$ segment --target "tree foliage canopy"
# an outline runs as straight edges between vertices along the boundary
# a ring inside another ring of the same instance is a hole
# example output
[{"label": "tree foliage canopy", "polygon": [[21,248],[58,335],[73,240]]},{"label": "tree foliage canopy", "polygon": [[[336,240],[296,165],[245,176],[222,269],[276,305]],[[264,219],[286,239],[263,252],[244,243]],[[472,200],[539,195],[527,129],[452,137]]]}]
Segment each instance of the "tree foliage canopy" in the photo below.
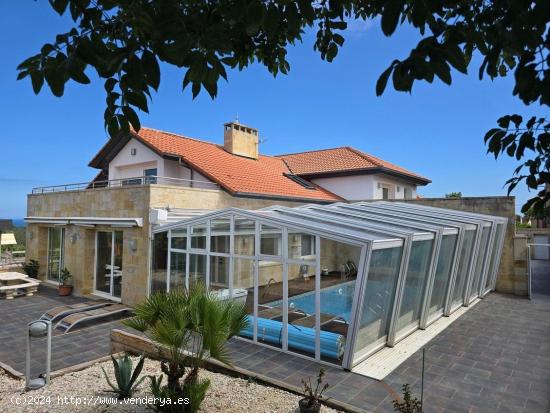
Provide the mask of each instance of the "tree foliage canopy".
[{"label": "tree foliage canopy", "polygon": [[[301,40],[305,30],[317,30],[315,49],[325,61],[333,61],[345,40],[344,35],[350,20],[379,20],[383,33],[390,37],[401,25],[413,26],[422,38],[404,59],[394,59],[376,82],[376,95],[382,95],[390,78],[395,91],[411,92],[415,81],[433,82],[436,78],[451,85],[453,69],[467,74],[474,52],[482,56],[477,76],[501,77],[513,73],[515,83],[513,94],[526,104],[538,103],[547,107],[550,102],[550,0],[320,0],[312,2],[304,0],[222,0],[212,1],[168,0],[50,0],[51,6],[61,15],[69,13],[74,23],[73,29],[56,36],[55,41],[44,44],[39,53],[20,63],[18,79],[30,77],[35,93],[39,93],[45,81],[55,96],[62,96],[66,82],[90,83],[86,68],[92,67],[103,81],[106,94],[105,126],[112,137],[132,127],[138,131],[140,124],[136,109],[147,113],[152,91],[158,89],[161,78],[159,60],[182,69],[182,86],[191,88],[194,98],[204,89],[212,98],[216,97],[218,81],[227,78],[227,69],[244,69],[256,61],[274,75],[288,73],[287,47]],[[522,159],[527,148],[540,154],[523,165],[528,174],[517,172],[508,183],[510,190],[522,180],[532,189],[549,182],[548,135],[549,123],[545,118],[532,120],[520,129],[521,119],[517,114],[499,119],[499,127],[486,134],[489,151],[497,157],[503,153]],[[550,197],[544,190],[527,207],[537,207]]]}]

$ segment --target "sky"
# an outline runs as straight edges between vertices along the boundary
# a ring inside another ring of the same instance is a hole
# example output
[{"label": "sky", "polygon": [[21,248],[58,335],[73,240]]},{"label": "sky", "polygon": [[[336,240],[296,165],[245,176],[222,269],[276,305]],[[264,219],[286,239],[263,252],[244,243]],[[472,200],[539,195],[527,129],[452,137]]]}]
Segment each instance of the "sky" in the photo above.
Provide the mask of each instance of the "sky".
[{"label": "sky", "polygon": [[[506,195],[505,183],[519,162],[506,157],[498,160],[486,153],[483,137],[501,115],[515,113],[526,115],[541,113],[539,107],[528,108],[512,95],[513,78],[478,81],[477,66],[472,65],[467,76],[454,71],[451,88],[437,79],[433,84],[415,82],[412,94],[393,91],[389,86],[382,97],[375,96],[375,81],[393,59],[406,57],[418,39],[415,32],[405,26],[389,39],[381,33],[379,21],[365,23],[353,23],[336,59],[331,63],[324,62],[313,49],[314,33],[305,33],[304,42],[289,50],[290,75],[273,78],[262,65],[256,64],[243,71],[229,71],[229,81],[220,83],[218,96],[214,101],[205,93],[193,100],[189,89],[182,92],[183,71],[162,64],[161,86],[150,104],[150,113],[140,115],[142,125],[219,143],[223,143],[223,123],[239,118],[240,122],[259,129],[261,138],[260,152],[270,155],[341,146],[352,146],[430,178],[434,182],[417,190],[423,197],[440,197],[450,192],[462,192],[463,196]],[[16,81],[16,66],[27,57],[37,53],[45,42],[53,42],[56,34],[68,31],[72,26],[68,16],[59,17],[45,1],[22,0],[18,1],[0,1],[0,38],[5,39],[0,67],[0,118],[2,129],[0,140],[0,218],[22,218],[26,211],[26,195],[34,187],[90,181],[98,172],[86,165],[108,139],[103,123],[104,99],[103,84],[89,68],[91,85],[67,84],[63,98],[55,98],[46,86],[38,96],[34,96],[29,79]],[[532,195],[522,186],[514,191],[517,208]]]}]

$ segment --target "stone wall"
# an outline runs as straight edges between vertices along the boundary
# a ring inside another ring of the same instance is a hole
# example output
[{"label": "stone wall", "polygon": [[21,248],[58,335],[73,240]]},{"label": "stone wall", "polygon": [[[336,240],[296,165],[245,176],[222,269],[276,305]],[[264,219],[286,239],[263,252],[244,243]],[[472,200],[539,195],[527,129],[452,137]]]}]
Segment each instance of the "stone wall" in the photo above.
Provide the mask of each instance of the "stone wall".
[{"label": "stone wall", "polygon": [[[256,209],[277,204],[288,206],[296,206],[302,204],[298,202],[279,202],[272,200],[234,197],[222,190],[212,190],[162,185],[150,185],[146,186],[127,186],[123,187],[28,195],[27,204],[27,216],[52,217],[88,217],[143,218],[143,228],[115,228],[123,232],[123,270],[122,299],[125,304],[134,305],[144,298],[147,290],[149,247],[149,208],[162,208],[168,206],[176,208],[205,209],[220,209],[232,206],[245,209]],[[86,228],[71,225],[65,228],[64,257],[64,265],[73,275],[74,294],[85,295],[93,293],[94,289],[95,253],[95,235],[97,230],[113,230],[107,227]],[[40,264],[40,279],[45,280],[47,268],[48,226],[41,224],[29,224],[27,230],[27,259],[37,259]],[[133,240],[137,248],[134,252],[130,247]]]},{"label": "stone wall", "polygon": [[[123,232],[123,262],[122,295],[124,303],[133,305],[143,299],[147,284],[148,252],[148,238],[149,186],[134,186],[128,187],[109,188],[44,194],[32,194],[27,197],[27,215],[45,217],[88,217],[143,218],[143,228],[113,228]],[[95,254],[96,231],[113,229],[107,226],[99,226],[92,228],[69,225],[65,229],[64,254],[64,265],[73,275],[74,293],[80,295],[87,295],[92,293],[94,289]],[[40,278],[46,280],[48,232],[47,225],[39,224],[29,224],[27,230],[27,259],[37,259],[40,264]],[[137,250],[133,252],[130,246],[132,240],[136,241]]]},{"label": "stone wall", "polygon": [[514,239],[516,235],[515,228],[515,197],[495,196],[490,197],[478,197],[448,198],[426,198],[402,201],[435,207],[499,216],[508,218],[508,222],[502,256],[497,279],[496,290],[500,292],[522,295],[527,295],[527,274],[525,268],[522,263],[516,263],[514,257]]},{"label": "stone wall", "polygon": [[[546,244],[550,238],[550,228],[542,228],[520,228],[516,229],[517,234],[525,236],[527,240],[525,241],[529,244],[541,243],[539,239],[535,239],[535,236],[541,236],[546,237],[546,240],[543,240],[542,244]],[[542,246],[531,246],[531,259],[536,259],[535,253],[538,248],[542,253],[541,255],[549,254],[547,249],[550,247]]]},{"label": "stone wall", "polygon": [[183,188],[174,186],[160,185],[152,185],[150,195],[150,204],[151,208],[164,208],[168,206],[175,208],[204,209],[210,209],[215,210],[230,207],[235,207],[245,209],[258,209],[274,205],[293,206],[299,206],[306,202],[292,202],[258,198],[235,197],[222,190],[215,190],[195,188]]}]

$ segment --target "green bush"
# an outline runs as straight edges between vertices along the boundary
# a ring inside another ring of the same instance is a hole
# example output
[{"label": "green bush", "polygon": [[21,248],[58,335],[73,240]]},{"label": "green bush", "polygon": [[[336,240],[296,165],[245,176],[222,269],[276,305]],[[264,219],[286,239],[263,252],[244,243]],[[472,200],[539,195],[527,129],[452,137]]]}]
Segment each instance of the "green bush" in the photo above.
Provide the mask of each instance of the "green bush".
[{"label": "green bush", "polygon": [[32,259],[23,264],[23,269],[28,276],[33,278],[37,278],[38,277],[39,269],[40,266],[37,260]]},{"label": "green bush", "polygon": [[126,354],[125,356],[116,359],[111,355],[115,373],[116,385],[113,384],[103,367],[102,368],[105,377],[113,392],[117,393],[117,396],[119,400],[131,397],[136,387],[146,378],[145,376],[138,380],[138,378],[143,368],[145,357],[141,357],[137,365],[135,370],[133,370],[133,364],[131,358]]},{"label": "green bush", "polygon": [[422,401],[417,398],[412,396],[409,384],[404,384],[402,387],[403,395],[403,399],[401,400],[398,399],[393,401],[394,411],[401,413],[422,413]]},{"label": "green bush", "polygon": [[[171,399],[170,403],[158,403],[151,407],[159,412],[172,413],[178,412],[193,413],[198,411],[208,389],[211,381],[199,379],[199,370],[204,364],[206,357],[231,365],[225,346],[227,340],[236,335],[248,325],[244,304],[233,301],[219,301],[215,295],[206,291],[202,284],[196,284],[189,290],[174,290],[167,293],[156,293],[134,308],[134,316],[123,323],[144,333],[160,348],[165,350],[166,360],[161,361],[161,370],[167,377],[167,383],[162,385],[163,375],[151,378],[151,390],[154,396],[164,400]],[[178,403],[183,399],[187,399],[187,404]]]},{"label": "green bush", "polygon": [[72,275],[68,269],[67,268],[63,268],[61,271],[60,275],[59,280],[60,285],[69,285],[68,282],[72,277]]}]

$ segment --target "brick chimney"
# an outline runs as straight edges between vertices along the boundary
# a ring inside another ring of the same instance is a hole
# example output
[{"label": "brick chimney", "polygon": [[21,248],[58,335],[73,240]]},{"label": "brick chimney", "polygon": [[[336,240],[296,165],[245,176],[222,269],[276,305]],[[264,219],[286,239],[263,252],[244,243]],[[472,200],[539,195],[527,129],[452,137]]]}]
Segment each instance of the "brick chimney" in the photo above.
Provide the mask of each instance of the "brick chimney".
[{"label": "brick chimney", "polygon": [[232,122],[224,124],[224,149],[232,154],[258,160],[258,145],[259,141],[258,134],[258,130],[238,123],[239,122]]}]

